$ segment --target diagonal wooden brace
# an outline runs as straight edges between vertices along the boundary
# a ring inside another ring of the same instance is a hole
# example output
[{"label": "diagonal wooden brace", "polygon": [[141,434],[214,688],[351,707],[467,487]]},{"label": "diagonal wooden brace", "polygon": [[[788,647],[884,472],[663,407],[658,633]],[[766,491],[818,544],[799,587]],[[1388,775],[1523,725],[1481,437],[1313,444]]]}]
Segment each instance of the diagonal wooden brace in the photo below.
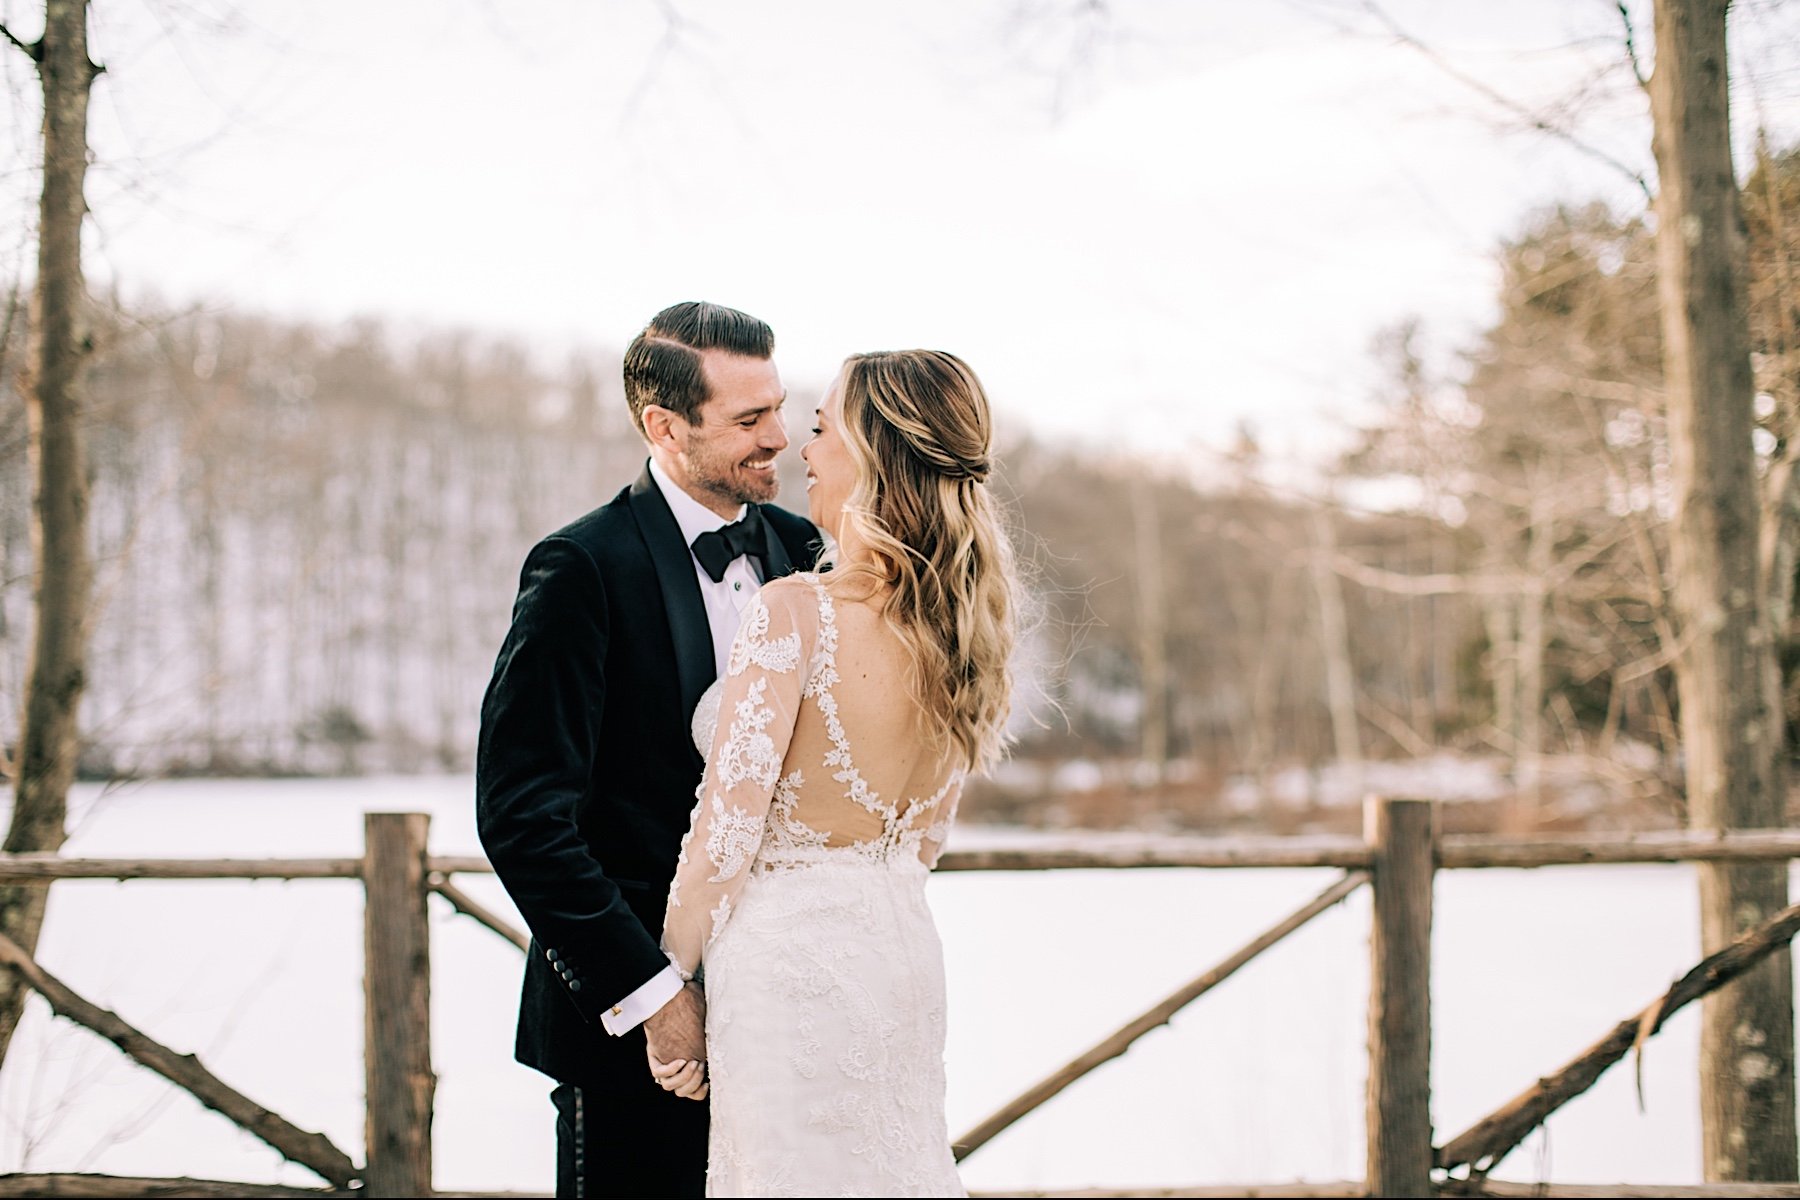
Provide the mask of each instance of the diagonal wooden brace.
[{"label": "diagonal wooden brace", "polygon": [[1800,903],[1785,908],[1725,948],[1702,960],[1657,1000],[1637,1014],[1622,1020],[1610,1033],[1553,1074],[1546,1076],[1436,1151],[1436,1166],[1448,1170],[1465,1165],[1484,1175],[1562,1105],[1589,1089],[1608,1068],[1660,1029],[1674,1012],[1724,985],[1787,944],[1800,932]]},{"label": "diagonal wooden brace", "polygon": [[111,1041],[129,1057],[190,1093],[206,1107],[216,1110],[278,1151],[285,1158],[307,1168],[339,1189],[348,1187],[362,1175],[350,1158],[321,1133],[308,1133],[242,1095],[218,1079],[191,1054],[182,1055],[160,1044],[113,1013],[87,1001],[45,971],[14,941],[0,934],[0,965],[13,971],[48,1002],[53,1012]]}]

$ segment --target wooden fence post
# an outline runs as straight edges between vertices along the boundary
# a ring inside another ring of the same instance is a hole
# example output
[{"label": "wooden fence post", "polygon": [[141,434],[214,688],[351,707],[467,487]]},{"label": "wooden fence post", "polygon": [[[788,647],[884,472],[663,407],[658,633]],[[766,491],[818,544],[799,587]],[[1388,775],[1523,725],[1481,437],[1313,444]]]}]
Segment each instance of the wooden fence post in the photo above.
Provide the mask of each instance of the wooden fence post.
[{"label": "wooden fence post", "polygon": [[1430,1049],[1430,944],[1437,833],[1437,805],[1428,801],[1370,797],[1365,804],[1365,833],[1371,852],[1372,889],[1371,970],[1369,1003],[1366,1195],[1382,1197],[1431,1196]]},{"label": "wooden fence post", "polygon": [[429,939],[427,900],[427,840],[430,816],[422,813],[370,813],[365,815],[365,967],[366,1193],[373,1198],[431,1195],[431,1121],[435,1081],[430,1058]]}]

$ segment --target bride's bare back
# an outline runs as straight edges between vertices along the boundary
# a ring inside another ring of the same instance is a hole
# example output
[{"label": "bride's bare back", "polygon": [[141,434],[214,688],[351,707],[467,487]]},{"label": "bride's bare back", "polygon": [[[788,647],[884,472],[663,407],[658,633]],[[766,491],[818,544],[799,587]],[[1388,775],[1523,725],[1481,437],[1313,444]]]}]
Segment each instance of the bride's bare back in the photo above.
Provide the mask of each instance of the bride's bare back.
[{"label": "bride's bare back", "polygon": [[[829,688],[836,705],[836,728],[818,703],[802,705],[787,758],[789,764],[826,763],[834,750],[848,749],[866,792],[855,793],[855,782],[837,779],[841,766],[814,774],[798,792],[793,816],[803,824],[829,834],[829,847],[873,843],[889,834],[889,820],[931,828],[942,815],[935,811],[936,797],[956,776],[947,768],[942,751],[931,748],[909,681],[909,663],[905,647],[879,612],[879,599],[848,597],[841,593],[830,596],[837,633],[835,664],[837,679]],[[934,811],[913,814],[913,805],[934,805]],[[834,732],[846,739],[842,747],[834,739]]]},{"label": "bride's bare back", "polygon": [[718,715],[693,820],[671,891],[663,944],[685,978],[694,975],[708,945],[729,918],[733,900],[750,870],[773,870],[853,856],[883,861],[903,854],[934,866],[965,777],[946,749],[933,747],[911,688],[907,650],[880,613],[879,598],[831,585],[818,575],[800,574],[768,584],[748,606],[720,692]]}]

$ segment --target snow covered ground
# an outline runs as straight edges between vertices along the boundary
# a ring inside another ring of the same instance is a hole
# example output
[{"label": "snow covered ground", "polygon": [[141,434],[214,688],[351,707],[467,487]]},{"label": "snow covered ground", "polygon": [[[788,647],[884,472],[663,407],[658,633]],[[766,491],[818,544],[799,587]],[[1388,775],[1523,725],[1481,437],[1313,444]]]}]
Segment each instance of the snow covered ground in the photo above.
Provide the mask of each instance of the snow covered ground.
[{"label": "snow covered ground", "polygon": [[[972,1188],[1118,1187],[1361,1177],[1367,895],[1360,895],[1316,921],[966,1161],[963,1176]],[[195,1052],[230,1084],[361,1158],[360,888],[347,881],[249,882],[73,881],[56,885],[40,957],[46,968],[171,1046]],[[949,1120],[958,1132],[1324,888],[1332,871],[1152,871],[946,874],[930,886],[949,961]],[[1434,1120],[1442,1141],[1581,1049],[1662,990],[1698,956],[1695,877],[1687,867],[1589,867],[1523,871],[1461,871],[1440,875],[1435,945]],[[81,1171],[316,1183],[303,1171],[34,1001],[0,1080],[0,1171]],[[187,780],[79,793],[70,854],[298,856],[360,854],[362,811],[431,811],[436,852],[476,852],[468,777],[276,781]],[[436,1184],[441,1188],[550,1191],[553,1179],[547,1082],[510,1060],[520,956],[507,942],[433,902]],[[1579,1181],[1698,1182],[1697,1012],[1686,1010],[1648,1047],[1643,1074],[1647,1110],[1639,1112],[1628,1063],[1568,1107],[1511,1158],[1501,1176]],[[468,891],[511,913],[492,878],[466,878]],[[968,828],[963,843],[1034,835]]]}]

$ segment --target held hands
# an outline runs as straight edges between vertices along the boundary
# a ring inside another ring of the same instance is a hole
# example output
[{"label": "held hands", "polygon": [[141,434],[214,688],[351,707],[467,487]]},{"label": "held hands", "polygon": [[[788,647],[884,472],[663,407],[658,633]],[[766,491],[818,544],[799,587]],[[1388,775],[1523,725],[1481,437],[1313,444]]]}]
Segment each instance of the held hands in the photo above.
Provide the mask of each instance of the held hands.
[{"label": "held hands", "polygon": [[662,1087],[678,1096],[698,1101],[706,1099],[709,1094],[709,1082],[706,1076],[706,1063],[702,1061],[677,1061],[665,1064],[658,1061],[652,1052],[649,1058],[652,1073]]},{"label": "held hands", "polygon": [[645,1023],[647,1056],[652,1074],[664,1089],[684,1098],[703,1101],[710,1092],[706,1074],[705,1017],[704,994],[698,985],[690,982]]}]

